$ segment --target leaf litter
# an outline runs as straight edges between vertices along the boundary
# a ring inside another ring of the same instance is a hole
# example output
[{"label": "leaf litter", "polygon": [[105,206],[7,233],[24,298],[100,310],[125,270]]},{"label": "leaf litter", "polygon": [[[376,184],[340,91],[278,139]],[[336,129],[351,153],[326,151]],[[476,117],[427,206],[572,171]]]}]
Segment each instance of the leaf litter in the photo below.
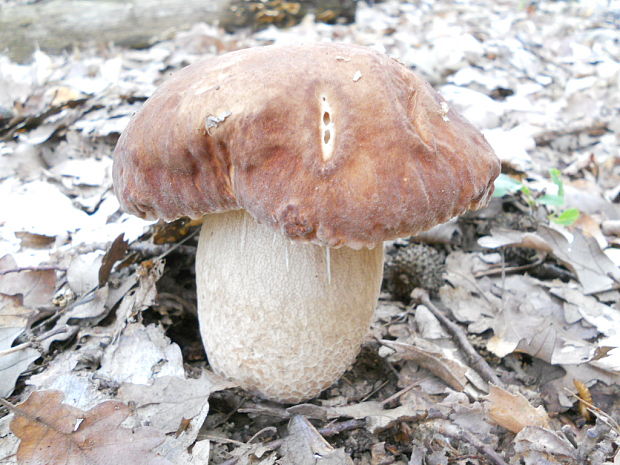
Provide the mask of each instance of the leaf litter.
[{"label": "leaf litter", "polygon": [[31,394],[26,401],[16,407],[12,407],[15,416],[11,424],[11,431],[21,440],[17,455],[18,463],[32,465],[42,463],[85,464],[121,463],[167,465],[173,463],[153,452],[154,448],[163,442],[164,436],[155,429],[147,427],[130,429],[119,426],[130,413],[129,407],[121,402],[113,401],[106,401],[86,412],[62,403],[62,393],[55,391],[39,391]]},{"label": "leaf litter", "polygon": [[[0,419],[0,456],[10,463],[98,463],[126,453],[126,463],[198,463],[253,464],[297,463],[414,464],[603,464],[620,463],[620,243],[617,225],[620,220],[620,103],[617,88],[620,71],[616,23],[620,10],[616,2],[539,2],[520,5],[491,2],[392,2],[358,3],[355,24],[316,24],[311,17],[290,28],[225,34],[214,25],[198,24],[140,51],[111,47],[51,56],[38,50],[29,64],[17,64],[0,55],[0,395],[26,411],[39,401],[46,409],[32,417],[9,414]],[[393,295],[385,284],[370,337],[356,363],[335,385],[305,405],[282,407],[252,398],[211,374],[197,332],[193,267],[196,224],[180,221],[168,226],[147,223],[121,212],[111,189],[111,154],[118,135],[167,73],[202,57],[249,46],[324,40],[348,41],[379,48],[422,74],[483,132],[502,160],[504,191],[488,207],[421,236],[387,244],[388,255],[422,240],[447,258],[433,273],[442,280],[426,301],[407,297],[413,289]],[[106,444],[77,452],[73,444],[115,438],[123,445],[133,434],[144,435],[144,442],[113,450]],[[42,449],[29,448],[43,431],[53,435],[57,461],[48,461]],[[588,390],[589,407],[576,398],[576,383]],[[563,213],[576,207],[578,218]]]}]

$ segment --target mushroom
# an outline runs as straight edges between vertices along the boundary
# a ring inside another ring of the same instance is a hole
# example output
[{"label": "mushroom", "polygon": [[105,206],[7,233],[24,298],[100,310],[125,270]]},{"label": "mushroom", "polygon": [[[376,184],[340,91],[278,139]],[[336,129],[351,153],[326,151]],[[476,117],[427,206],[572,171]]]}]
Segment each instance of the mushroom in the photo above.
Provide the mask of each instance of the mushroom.
[{"label": "mushroom", "polygon": [[114,153],[114,189],[124,210],[147,219],[204,218],[195,258],[200,332],[212,368],[247,389],[275,401],[294,403],[313,397],[336,381],[354,360],[367,333],[377,301],[382,277],[383,241],[412,235],[487,203],[501,164],[482,135],[455,111],[424,80],[399,62],[366,47],[326,43],[300,46],[270,46],[246,49],[199,61],[174,74],[150,97],[122,134]]}]

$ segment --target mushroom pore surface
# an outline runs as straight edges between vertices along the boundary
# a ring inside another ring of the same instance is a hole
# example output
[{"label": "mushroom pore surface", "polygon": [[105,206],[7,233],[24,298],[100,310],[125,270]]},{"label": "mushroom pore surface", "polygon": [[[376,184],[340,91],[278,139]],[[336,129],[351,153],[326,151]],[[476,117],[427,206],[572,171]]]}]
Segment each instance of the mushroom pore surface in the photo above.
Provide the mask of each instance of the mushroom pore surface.
[{"label": "mushroom pore surface", "polygon": [[196,258],[198,309],[201,335],[212,367],[218,372],[234,380],[243,388],[279,402],[298,402],[315,396],[338,379],[354,360],[369,327],[380,288],[383,265],[383,247],[379,245],[373,249],[354,250],[347,247],[329,250],[313,244],[292,242],[267,226],[258,224],[243,210],[207,215],[202,226]]}]

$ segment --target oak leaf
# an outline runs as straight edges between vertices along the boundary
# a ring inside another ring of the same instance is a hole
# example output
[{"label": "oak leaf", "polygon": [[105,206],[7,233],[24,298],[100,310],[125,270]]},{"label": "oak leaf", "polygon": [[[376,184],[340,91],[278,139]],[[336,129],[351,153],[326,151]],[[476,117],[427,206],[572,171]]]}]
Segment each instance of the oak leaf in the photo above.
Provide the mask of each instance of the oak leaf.
[{"label": "oak leaf", "polygon": [[164,441],[164,435],[157,430],[149,427],[130,429],[120,427],[121,423],[130,415],[130,409],[125,403],[114,401],[104,401],[86,412],[61,402],[64,395],[58,391],[38,391],[31,394],[27,400],[15,408],[15,416],[10,425],[12,431],[21,441],[16,455],[19,465],[99,465],[127,464],[172,465],[169,461],[155,453],[153,449]]}]

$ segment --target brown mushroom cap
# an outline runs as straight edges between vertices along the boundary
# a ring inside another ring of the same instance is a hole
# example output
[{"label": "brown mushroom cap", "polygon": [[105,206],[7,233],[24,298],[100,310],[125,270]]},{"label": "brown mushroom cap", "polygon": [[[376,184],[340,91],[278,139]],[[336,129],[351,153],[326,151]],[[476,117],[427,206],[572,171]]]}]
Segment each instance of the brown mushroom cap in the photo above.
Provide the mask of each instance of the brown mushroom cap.
[{"label": "brown mushroom cap", "polygon": [[482,135],[443,100],[424,80],[397,61],[362,46],[327,43],[301,46],[271,46],[247,49],[203,60],[176,73],[156,91],[124,131],[115,150],[114,183],[117,196],[125,210],[144,218],[171,220],[182,216],[199,217],[209,213],[244,208],[260,223],[271,225],[290,238],[330,246],[364,247],[395,238],[415,234],[469,210],[486,205],[501,164]]}]

